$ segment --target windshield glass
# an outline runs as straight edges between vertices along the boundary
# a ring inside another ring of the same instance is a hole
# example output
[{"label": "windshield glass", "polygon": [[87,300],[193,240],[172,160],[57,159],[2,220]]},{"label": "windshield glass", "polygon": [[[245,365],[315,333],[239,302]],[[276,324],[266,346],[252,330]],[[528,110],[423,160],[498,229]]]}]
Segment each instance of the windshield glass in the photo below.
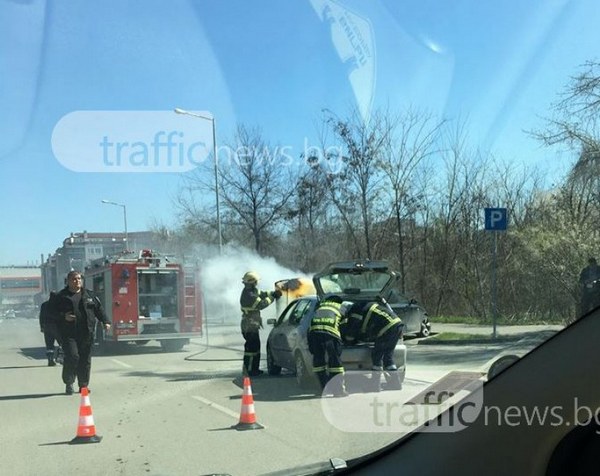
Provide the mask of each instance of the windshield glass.
[{"label": "windshield glass", "polygon": [[[470,395],[505,369],[600,304],[600,222],[599,39],[600,10],[595,1],[299,0],[244,0],[100,1],[0,0],[0,211],[0,357],[3,363],[0,402],[3,442],[0,465],[15,474],[64,474],[65,462],[94,474],[262,474],[340,458],[349,463],[413,434],[450,405]],[[73,452],[66,442],[91,430],[104,437],[92,452]],[[95,429],[77,426],[82,387],[88,388]],[[387,265],[359,272],[327,265],[360,261]],[[339,294],[345,305],[317,311],[321,294]],[[83,290],[69,289],[69,272],[81,272]],[[296,299],[307,299],[286,316],[279,316]],[[437,430],[460,431],[458,426],[438,425]]]}]

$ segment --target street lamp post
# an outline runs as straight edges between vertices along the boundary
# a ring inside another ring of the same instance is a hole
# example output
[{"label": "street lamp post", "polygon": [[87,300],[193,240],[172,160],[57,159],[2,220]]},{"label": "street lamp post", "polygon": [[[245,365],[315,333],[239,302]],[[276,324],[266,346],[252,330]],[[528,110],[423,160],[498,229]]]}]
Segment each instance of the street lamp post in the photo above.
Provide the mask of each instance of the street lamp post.
[{"label": "street lamp post", "polygon": [[206,116],[175,107],[174,112],[178,114],[186,115],[211,121],[212,127],[213,153],[214,166],[215,186],[216,215],[217,221],[217,227],[219,247],[219,253],[222,254],[222,233],[221,229],[220,206],[219,181],[219,172],[217,156],[216,129],[216,122],[214,116]]},{"label": "street lamp post", "polygon": [[123,208],[124,225],[125,241],[125,248],[127,251],[128,247],[128,239],[127,222],[126,205],[111,201],[107,200],[101,200],[101,202],[105,204],[109,204],[121,207]]}]

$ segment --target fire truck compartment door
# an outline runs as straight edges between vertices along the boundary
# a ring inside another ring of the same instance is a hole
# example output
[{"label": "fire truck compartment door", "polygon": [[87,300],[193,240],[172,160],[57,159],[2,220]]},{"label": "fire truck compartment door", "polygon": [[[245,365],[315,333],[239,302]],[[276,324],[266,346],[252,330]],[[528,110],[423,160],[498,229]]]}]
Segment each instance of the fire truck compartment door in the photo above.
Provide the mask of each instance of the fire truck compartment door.
[{"label": "fire truck compartment door", "polygon": [[177,269],[154,269],[148,269],[138,270],[138,288],[139,310],[140,315],[151,320],[174,319],[178,319],[179,313],[179,277]]}]

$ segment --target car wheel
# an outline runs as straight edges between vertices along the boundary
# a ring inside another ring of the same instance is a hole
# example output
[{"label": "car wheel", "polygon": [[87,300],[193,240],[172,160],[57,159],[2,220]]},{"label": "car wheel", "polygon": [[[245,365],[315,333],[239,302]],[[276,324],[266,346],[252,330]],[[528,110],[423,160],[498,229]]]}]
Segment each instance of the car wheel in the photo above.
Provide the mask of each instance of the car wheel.
[{"label": "car wheel", "polygon": [[430,335],[431,329],[431,325],[427,322],[422,322],[420,331],[418,335],[420,337],[427,337]]},{"label": "car wheel", "polygon": [[280,375],[282,368],[279,366],[275,364],[273,355],[271,350],[270,347],[267,347],[267,370],[269,375],[275,376]]},{"label": "car wheel", "polygon": [[298,385],[303,388],[308,388],[311,384],[311,380],[308,369],[304,360],[300,352],[297,352],[295,356],[295,368],[296,380]]}]

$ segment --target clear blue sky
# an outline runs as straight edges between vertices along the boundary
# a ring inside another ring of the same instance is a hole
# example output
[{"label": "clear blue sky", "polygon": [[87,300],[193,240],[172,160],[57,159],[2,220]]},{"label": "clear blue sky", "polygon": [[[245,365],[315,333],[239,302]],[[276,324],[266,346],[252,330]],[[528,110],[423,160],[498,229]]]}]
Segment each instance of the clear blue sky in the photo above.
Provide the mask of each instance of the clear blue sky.
[{"label": "clear blue sky", "polygon": [[152,1],[50,2],[35,0],[28,2],[8,1],[0,3],[0,130],[0,265],[37,263],[41,253],[53,252],[71,231],[121,231],[123,226],[121,209],[99,203],[103,198],[127,205],[129,231],[147,230],[155,221],[174,227],[177,223],[172,203],[182,176],[178,173],[80,173],[66,169],[53,154],[50,137],[59,119],[74,111],[171,111],[174,107],[214,113],[220,142],[228,140],[236,123],[260,126],[269,142],[292,146],[298,156],[305,139],[316,142],[316,127],[324,107],[343,115],[353,105],[368,110],[385,104],[397,111],[408,105],[423,107],[451,118],[468,116],[472,140],[506,157],[539,164],[554,157],[521,131],[535,127],[567,81],[587,59],[598,59],[600,11],[595,0],[556,0],[484,2],[477,0],[346,1],[318,0]]}]

